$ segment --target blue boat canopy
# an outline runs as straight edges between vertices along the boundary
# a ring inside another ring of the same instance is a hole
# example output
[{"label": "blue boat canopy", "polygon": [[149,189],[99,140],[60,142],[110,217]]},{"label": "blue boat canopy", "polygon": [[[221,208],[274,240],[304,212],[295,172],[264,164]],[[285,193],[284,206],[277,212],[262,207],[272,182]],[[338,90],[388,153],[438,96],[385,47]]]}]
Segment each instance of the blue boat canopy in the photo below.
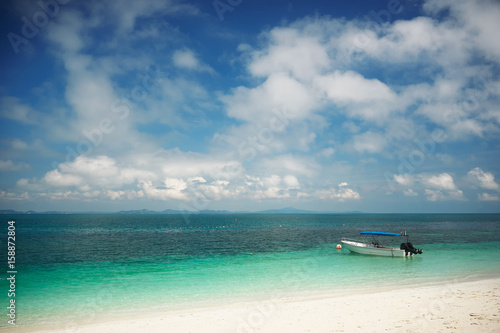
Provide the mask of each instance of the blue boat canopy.
[{"label": "blue boat canopy", "polygon": [[403,234],[399,233],[382,232],[366,231],[365,231],[360,233],[362,235],[369,235],[386,236],[400,236]]}]

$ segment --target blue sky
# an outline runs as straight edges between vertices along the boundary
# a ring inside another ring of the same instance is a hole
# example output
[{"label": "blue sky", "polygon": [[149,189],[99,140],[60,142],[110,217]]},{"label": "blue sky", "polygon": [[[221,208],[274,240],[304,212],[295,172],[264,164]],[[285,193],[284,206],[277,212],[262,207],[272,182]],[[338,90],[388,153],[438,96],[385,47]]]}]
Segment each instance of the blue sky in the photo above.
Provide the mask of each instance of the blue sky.
[{"label": "blue sky", "polygon": [[115,211],[127,209],[219,209],[252,211],[290,206],[319,211],[410,212],[500,212],[500,44],[498,40],[500,5],[497,1],[307,1],[118,1],[114,2],[49,0],[45,1],[8,1],[1,4],[2,64],[0,75],[0,209],[34,210]]}]

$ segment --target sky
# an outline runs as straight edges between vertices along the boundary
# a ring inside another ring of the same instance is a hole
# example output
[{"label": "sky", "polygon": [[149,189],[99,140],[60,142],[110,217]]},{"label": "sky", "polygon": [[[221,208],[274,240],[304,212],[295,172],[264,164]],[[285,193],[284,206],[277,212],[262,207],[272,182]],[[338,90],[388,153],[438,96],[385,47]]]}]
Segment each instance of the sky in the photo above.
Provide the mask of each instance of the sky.
[{"label": "sky", "polygon": [[154,209],[255,211],[286,207],[320,211],[357,211],[383,213],[500,213],[500,12],[500,2],[460,0],[308,1],[218,0],[214,1],[150,0],[141,1],[11,0],[1,3],[0,127],[0,209],[31,210],[94,211],[107,212],[138,209]]}]

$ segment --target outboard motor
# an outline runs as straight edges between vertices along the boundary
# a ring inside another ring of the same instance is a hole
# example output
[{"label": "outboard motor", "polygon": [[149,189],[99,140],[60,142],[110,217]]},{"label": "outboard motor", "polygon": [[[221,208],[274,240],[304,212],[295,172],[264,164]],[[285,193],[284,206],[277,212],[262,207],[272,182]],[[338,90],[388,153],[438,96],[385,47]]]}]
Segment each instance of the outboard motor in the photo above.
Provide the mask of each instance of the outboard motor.
[{"label": "outboard motor", "polygon": [[411,254],[409,255],[418,254],[422,254],[423,251],[420,249],[415,248],[411,242],[405,242],[407,243],[402,243],[400,247],[401,250],[405,250],[405,254],[408,255],[409,252]]}]

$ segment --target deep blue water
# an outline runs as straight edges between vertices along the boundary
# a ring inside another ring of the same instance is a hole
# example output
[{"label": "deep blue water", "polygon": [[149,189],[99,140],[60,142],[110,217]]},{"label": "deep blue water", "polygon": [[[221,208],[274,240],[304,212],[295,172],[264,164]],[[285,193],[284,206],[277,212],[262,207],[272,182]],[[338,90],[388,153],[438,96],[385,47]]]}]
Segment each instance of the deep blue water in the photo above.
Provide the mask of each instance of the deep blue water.
[{"label": "deep blue water", "polygon": [[[7,220],[16,220],[16,309],[18,324],[52,323],[134,313],[145,313],[165,310],[277,297],[305,296],[315,293],[333,293],[377,286],[408,285],[500,273],[500,215],[438,214],[280,215],[238,214],[230,215],[105,215],[83,214],[79,215],[24,215],[2,216],[0,249],[4,249],[7,258]],[[411,258],[388,258],[357,255],[335,248],[342,237],[354,238],[363,230],[398,232],[405,230],[409,234],[414,245],[425,250],[422,255]],[[9,300],[7,293],[9,286],[4,272],[0,289],[0,301],[7,307]],[[8,271],[6,258],[3,271]],[[0,326],[7,326],[4,319]]]}]

